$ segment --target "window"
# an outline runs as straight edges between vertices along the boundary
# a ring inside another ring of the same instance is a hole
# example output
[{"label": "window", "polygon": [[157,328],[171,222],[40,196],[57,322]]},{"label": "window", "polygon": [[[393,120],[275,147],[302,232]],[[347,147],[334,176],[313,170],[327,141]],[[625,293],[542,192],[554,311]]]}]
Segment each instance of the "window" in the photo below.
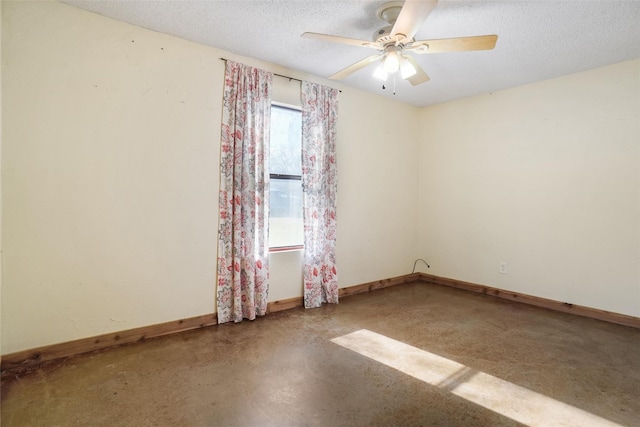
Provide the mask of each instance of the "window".
[{"label": "window", "polygon": [[270,204],[269,227],[269,245],[272,251],[297,248],[301,248],[303,244],[302,194],[301,169],[301,110],[274,104],[271,110],[270,157]]}]

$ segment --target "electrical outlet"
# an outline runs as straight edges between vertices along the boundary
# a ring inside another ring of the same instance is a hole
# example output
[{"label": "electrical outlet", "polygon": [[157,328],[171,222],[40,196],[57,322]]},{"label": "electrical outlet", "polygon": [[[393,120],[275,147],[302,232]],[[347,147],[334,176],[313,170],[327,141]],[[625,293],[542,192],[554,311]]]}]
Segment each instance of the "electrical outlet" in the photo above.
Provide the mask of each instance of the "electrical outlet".
[{"label": "electrical outlet", "polygon": [[502,274],[507,274],[507,263],[503,261],[502,260],[499,264],[499,273]]}]

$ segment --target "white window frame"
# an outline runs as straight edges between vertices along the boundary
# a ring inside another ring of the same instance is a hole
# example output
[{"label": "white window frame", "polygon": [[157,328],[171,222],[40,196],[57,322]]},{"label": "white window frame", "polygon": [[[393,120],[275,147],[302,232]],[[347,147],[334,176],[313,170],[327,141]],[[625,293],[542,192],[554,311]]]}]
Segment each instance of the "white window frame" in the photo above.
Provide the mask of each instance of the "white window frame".
[{"label": "white window frame", "polygon": [[[295,250],[304,250],[304,243],[302,242],[299,244],[294,245],[276,246],[271,246],[271,242],[269,242],[269,252],[279,252]],[[276,179],[283,180],[302,180],[302,175],[291,175],[271,173],[270,170],[270,180]],[[272,101],[272,107],[287,109],[297,111],[301,113],[302,111],[301,106]],[[271,221],[271,211],[269,214],[269,221]],[[300,158],[302,154],[300,149]]]}]

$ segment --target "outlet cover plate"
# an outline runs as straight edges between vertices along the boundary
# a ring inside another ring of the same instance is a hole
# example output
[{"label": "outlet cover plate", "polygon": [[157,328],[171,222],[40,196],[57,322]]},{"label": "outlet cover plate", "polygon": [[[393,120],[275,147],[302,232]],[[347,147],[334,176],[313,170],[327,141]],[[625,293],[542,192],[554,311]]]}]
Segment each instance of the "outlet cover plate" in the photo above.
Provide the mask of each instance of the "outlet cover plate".
[{"label": "outlet cover plate", "polygon": [[499,273],[502,274],[507,274],[507,263],[503,261],[502,260],[499,264]]}]

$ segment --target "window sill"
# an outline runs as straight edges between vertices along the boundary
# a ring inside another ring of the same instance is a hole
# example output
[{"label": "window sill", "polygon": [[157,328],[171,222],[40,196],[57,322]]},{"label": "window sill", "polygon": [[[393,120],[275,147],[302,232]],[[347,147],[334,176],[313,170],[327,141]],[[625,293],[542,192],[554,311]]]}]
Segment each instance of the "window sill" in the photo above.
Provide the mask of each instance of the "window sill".
[{"label": "window sill", "polygon": [[296,245],[294,246],[289,246],[275,247],[269,248],[269,253],[286,252],[293,251],[304,250],[304,245]]}]

